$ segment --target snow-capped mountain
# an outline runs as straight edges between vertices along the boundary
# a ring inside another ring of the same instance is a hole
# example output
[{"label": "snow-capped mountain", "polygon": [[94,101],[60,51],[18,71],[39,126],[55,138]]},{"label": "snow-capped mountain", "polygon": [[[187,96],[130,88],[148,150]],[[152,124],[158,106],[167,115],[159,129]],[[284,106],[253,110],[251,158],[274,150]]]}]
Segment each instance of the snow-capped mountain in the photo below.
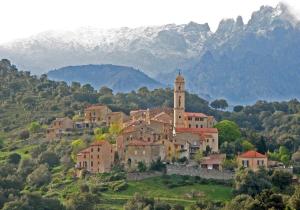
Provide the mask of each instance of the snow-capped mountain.
[{"label": "snow-capped mountain", "polygon": [[29,38],[12,42],[0,46],[0,57],[7,58],[13,61],[21,69],[29,70],[37,74],[45,73],[49,70],[72,65],[99,64],[107,64],[130,66],[140,70],[165,84],[171,84],[178,68],[182,69],[189,82],[188,89],[203,96],[209,96],[213,98],[225,98],[232,102],[239,103],[252,102],[258,99],[288,99],[292,97],[300,98],[300,88],[299,84],[300,78],[300,23],[289,11],[285,5],[281,4],[274,8],[264,5],[257,11],[253,13],[251,19],[245,24],[241,16],[234,19],[225,19],[221,21],[217,30],[213,33],[207,24],[200,24],[193,22],[186,24],[178,25],[174,24],[134,28],[122,28],[105,30],[93,28],[82,28],[75,31],[48,31]]},{"label": "snow-capped mountain", "polygon": [[189,58],[197,56],[202,52],[204,43],[212,34],[209,28],[208,24],[198,24],[191,21],[189,24],[179,25],[172,24],[168,25],[148,27],[111,29],[106,30],[93,28],[82,28],[75,31],[63,31],[59,32],[53,31],[47,31],[27,39],[19,40],[0,46],[0,57],[6,57],[12,60],[22,68],[30,70],[34,73],[43,73],[50,69],[71,65],[97,63],[109,63],[121,65],[132,66],[143,69],[147,74],[154,75],[162,71],[170,71],[178,67],[184,61]]}]

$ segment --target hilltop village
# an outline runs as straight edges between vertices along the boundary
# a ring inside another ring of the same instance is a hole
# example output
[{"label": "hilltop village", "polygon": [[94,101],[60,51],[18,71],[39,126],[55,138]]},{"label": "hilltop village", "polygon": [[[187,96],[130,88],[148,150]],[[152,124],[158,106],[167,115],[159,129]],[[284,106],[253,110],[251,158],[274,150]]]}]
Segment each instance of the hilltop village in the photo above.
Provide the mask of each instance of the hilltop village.
[{"label": "hilltop village", "polygon": [[[116,126],[120,128],[120,131],[116,137],[116,141],[113,143],[106,139],[97,140],[77,154],[76,161],[76,169],[78,175],[84,170],[93,173],[99,173],[110,172],[116,161],[121,164],[129,171],[136,171],[139,164],[144,164],[147,168],[152,163],[158,160],[168,163],[172,163],[179,160],[183,162],[196,163],[195,156],[201,154],[200,167],[209,170],[222,170],[222,165],[227,155],[219,153],[218,129],[213,127],[217,122],[213,116],[209,116],[203,113],[186,112],[185,104],[189,102],[185,100],[185,78],[179,73],[174,82],[174,108],[162,107],[143,110],[132,110],[129,116],[122,112],[113,112],[107,105],[92,105],[85,108],[84,113],[84,117],[80,120],[75,121],[68,118],[58,118],[52,122],[51,126],[47,130],[46,137],[50,140],[59,139],[65,136],[72,135],[72,132],[103,127]],[[249,151],[238,156],[239,165],[257,170],[260,166],[267,167],[268,161],[267,156],[254,151]]]}]

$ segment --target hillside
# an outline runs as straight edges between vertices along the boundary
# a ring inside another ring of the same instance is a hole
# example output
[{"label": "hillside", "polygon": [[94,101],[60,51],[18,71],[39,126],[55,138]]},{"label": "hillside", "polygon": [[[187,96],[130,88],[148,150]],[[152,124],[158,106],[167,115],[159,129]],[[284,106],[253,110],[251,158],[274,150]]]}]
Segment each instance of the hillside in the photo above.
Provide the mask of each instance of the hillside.
[{"label": "hillside", "polygon": [[[74,178],[74,162],[73,155],[91,143],[95,137],[94,133],[68,137],[55,141],[48,141],[43,138],[45,131],[51,121],[56,117],[67,116],[72,117],[81,112],[87,104],[100,103],[106,104],[113,110],[120,110],[127,113],[134,109],[142,109],[161,106],[173,107],[173,89],[156,89],[151,91],[146,88],[141,88],[136,92],[112,94],[112,90],[105,88],[96,91],[89,85],[81,85],[74,82],[70,87],[64,82],[57,82],[50,80],[44,75],[39,78],[35,76],[31,76],[29,72],[20,71],[7,60],[0,60],[0,172],[0,206],[3,210],[48,209],[64,210],[79,209],[103,209],[120,210],[125,205],[134,204],[138,198],[134,192],[138,192],[140,197],[144,191],[146,196],[155,199],[172,206],[181,205],[186,207],[203,206],[202,203],[197,203],[198,197],[205,198],[206,205],[217,205],[216,209],[220,209],[236,194],[232,194],[232,187],[230,183],[219,182],[185,176],[164,176],[138,181],[131,181],[125,180],[125,174],[117,166],[112,173],[80,178]],[[220,144],[220,152],[226,153],[229,157],[240,152],[245,142],[264,152],[268,151],[273,160],[282,161],[287,164],[293,164],[294,170],[300,172],[299,160],[294,159],[297,150],[300,144],[300,103],[296,100],[269,103],[264,101],[258,101],[255,105],[235,108],[235,112],[224,112],[210,108],[208,102],[193,94],[186,93],[187,111],[202,112],[213,115],[219,120],[228,119],[237,123],[241,129],[241,138]],[[286,194],[287,198],[292,195],[290,190]],[[225,130],[220,126],[220,138],[222,138],[221,132]],[[222,122],[226,129],[227,120]],[[267,176],[266,181],[272,179]],[[135,206],[128,209],[137,209]]]},{"label": "hillside", "polygon": [[111,88],[115,92],[129,92],[133,90],[136,90],[142,87],[147,87],[151,89],[163,87],[160,83],[149,77],[142,72],[138,70],[129,67],[112,65],[85,65],[81,66],[71,66],[65,67],[51,71],[47,74],[49,78],[58,81],[64,81],[70,84],[74,81],[79,82],[82,84],[91,84],[95,89],[99,89],[100,87],[105,86]]}]

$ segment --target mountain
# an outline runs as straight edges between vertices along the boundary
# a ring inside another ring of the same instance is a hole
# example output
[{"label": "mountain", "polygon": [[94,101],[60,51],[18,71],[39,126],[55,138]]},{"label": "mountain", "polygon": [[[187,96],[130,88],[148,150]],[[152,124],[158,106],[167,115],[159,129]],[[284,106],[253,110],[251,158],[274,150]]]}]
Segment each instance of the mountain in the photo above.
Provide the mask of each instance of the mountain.
[{"label": "mountain", "polygon": [[116,92],[128,92],[145,86],[152,89],[164,86],[148,76],[142,72],[131,67],[119,66],[108,64],[106,65],[90,65],[72,66],[64,67],[59,69],[53,70],[48,72],[49,79],[61,81],[65,81],[68,83],[75,81],[84,84],[91,84],[96,90],[103,86],[106,86],[112,89]]},{"label": "mountain", "polygon": [[[251,18],[247,24],[244,24],[242,18],[238,17],[236,20],[230,19],[221,21],[217,30],[204,45],[205,52],[195,60],[189,67],[182,70],[189,83],[187,84],[189,90],[203,96],[210,96],[214,98],[225,98],[232,103],[251,103],[259,99],[270,100],[285,100],[293,98],[300,98],[300,88],[299,84],[300,78],[300,23],[289,12],[286,6],[280,5],[275,8],[265,6],[261,7],[259,11],[253,13]],[[168,78],[173,78],[178,71],[174,71],[171,73],[163,74],[158,77],[162,81],[168,81]]]},{"label": "mountain", "polygon": [[299,74],[300,68],[300,23],[289,11],[285,5],[280,4],[275,8],[263,5],[258,11],[253,13],[251,19],[245,24],[241,16],[234,19],[225,19],[221,21],[218,28],[215,32],[211,31],[208,24],[199,24],[194,22],[178,25],[174,24],[146,27],[110,29],[82,28],[76,31],[48,31],[29,38],[8,43],[0,46],[0,57],[10,58],[19,68],[29,70],[33,73],[40,74],[62,66],[107,63],[115,65],[131,66],[138,69],[165,84],[172,84],[173,80],[178,68],[182,69],[187,81],[188,90],[210,99],[217,98],[224,98],[233,103],[250,103],[259,99],[272,100],[281,100],[293,98],[300,98]]},{"label": "mountain", "polygon": [[59,68],[64,66],[73,65],[109,63],[117,65],[132,66],[139,69],[143,69],[148,75],[156,75],[160,72],[172,71],[189,58],[198,55],[202,48],[204,42],[211,34],[208,24],[199,24],[192,22],[188,24],[178,25],[172,24],[160,26],[132,28],[107,29],[107,30],[92,28],[82,28],[75,31],[49,31],[24,39],[5,44],[0,47],[0,57],[8,58],[14,61],[19,68],[26,69],[30,69],[32,73],[37,74],[45,73],[50,69]]}]

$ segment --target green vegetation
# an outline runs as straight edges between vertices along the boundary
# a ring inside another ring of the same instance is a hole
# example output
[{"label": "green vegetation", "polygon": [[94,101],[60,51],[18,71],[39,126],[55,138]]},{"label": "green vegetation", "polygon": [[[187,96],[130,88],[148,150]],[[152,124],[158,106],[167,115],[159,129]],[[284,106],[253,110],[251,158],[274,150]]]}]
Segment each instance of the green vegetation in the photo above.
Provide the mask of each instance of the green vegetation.
[{"label": "green vegetation", "polygon": [[[114,111],[122,111],[126,113],[133,109],[143,109],[161,106],[173,106],[173,92],[171,88],[151,90],[144,88],[128,93],[113,93],[111,89],[103,87],[98,91],[93,89],[90,85],[82,85],[75,82],[69,86],[63,82],[55,82],[47,79],[46,74],[39,77],[31,76],[29,72],[18,71],[8,60],[1,60],[0,66],[0,208],[21,210],[30,209],[37,209],[46,210],[46,205],[53,209],[82,209],[84,203],[85,209],[123,209],[123,204],[128,209],[136,209],[136,201],[144,204],[150,209],[182,209],[182,205],[192,210],[201,209],[212,210],[221,209],[227,201],[225,209],[252,209],[259,203],[267,203],[263,207],[258,205],[259,209],[269,209],[299,208],[299,189],[291,185],[291,175],[283,173],[275,172],[266,173],[261,171],[253,172],[241,170],[235,180],[235,192],[245,194],[235,197],[232,201],[231,186],[227,183],[222,183],[202,180],[197,178],[172,176],[147,179],[142,181],[126,181],[124,173],[118,171],[114,173],[94,176],[84,173],[80,179],[74,177],[74,166],[75,154],[93,141],[105,138],[113,142],[120,131],[119,125],[114,125],[109,128],[105,127],[95,129],[92,133],[80,135],[47,143],[43,137],[45,131],[55,117],[67,116],[73,118],[79,118],[85,106],[89,104],[103,103],[107,105]],[[187,111],[200,112],[215,116],[219,122],[216,126],[220,133],[220,151],[226,153],[228,158],[224,162],[224,168],[231,170],[236,167],[235,156],[240,152],[255,149],[262,153],[268,153],[271,159],[282,162],[287,166],[293,165],[295,173],[300,173],[300,152],[298,148],[300,144],[300,104],[296,99],[288,102],[271,102],[259,101],[255,104],[250,106],[236,106],[233,112],[229,112],[211,109],[208,102],[200,98],[196,95],[187,93],[186,97]],[[164,166],[159,159],[151,164],[150,170],[164,171]],[[226,109],[226,105],[220,99],[217,104],[211,106],[217,109]],[[195,155],[198,161],[209,151],[209,147],[205,153]],[[138,168],[141,172],[147,170],[141,161]],[[181,162],[187,162],[186,158],[181,158]],[[280,206],[273,206],[276,202]],[[218,104],[221,101],[223,105]]]}]

